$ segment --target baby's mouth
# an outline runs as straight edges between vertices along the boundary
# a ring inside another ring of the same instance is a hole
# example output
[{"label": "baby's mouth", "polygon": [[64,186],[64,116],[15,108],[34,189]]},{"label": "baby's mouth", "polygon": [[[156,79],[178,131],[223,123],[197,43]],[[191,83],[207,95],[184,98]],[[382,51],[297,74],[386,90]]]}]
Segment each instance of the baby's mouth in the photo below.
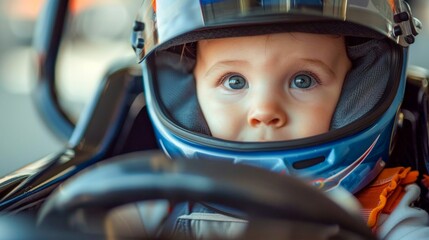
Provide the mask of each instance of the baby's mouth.
[{"label": "baby's mouth", "polygon": [[264,135],[266,136],[256,137],[252,137],[244,140],[244,141],[259,142],[270,142],[281,141],[290,140],[284,136],[268,136]]},{"label": "baby's mouth", "polygon": [[277,131],[269,129],[255,129],[252,131],[242,131],[240,135],[236,140],[238,141],[245,142],[270,142],[283,141],[290,140],[290,134],[286,133],[283,131]]}]

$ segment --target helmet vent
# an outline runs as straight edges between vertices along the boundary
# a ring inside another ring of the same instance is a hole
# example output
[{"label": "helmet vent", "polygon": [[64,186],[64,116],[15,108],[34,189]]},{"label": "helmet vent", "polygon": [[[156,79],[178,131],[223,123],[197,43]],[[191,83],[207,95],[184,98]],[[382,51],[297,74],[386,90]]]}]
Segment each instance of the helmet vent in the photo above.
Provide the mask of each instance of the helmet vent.
[{"label": "helmet vent", "polygon": [[308,168],[323,162],[325,161],[325,157],[323,156],[319,157],[313,158],[312,159],[308,159],[296,162],[295,162],[291,165],[296,169],[301,169]]}]

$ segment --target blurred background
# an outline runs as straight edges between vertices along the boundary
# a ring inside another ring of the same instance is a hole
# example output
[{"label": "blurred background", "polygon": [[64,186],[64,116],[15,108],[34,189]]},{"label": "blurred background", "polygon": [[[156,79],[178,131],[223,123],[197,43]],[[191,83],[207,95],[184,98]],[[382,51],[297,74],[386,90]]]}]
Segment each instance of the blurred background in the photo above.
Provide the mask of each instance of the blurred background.
[{"label": "blurred background", "polygon": [[[37,79],[37,71],[35,51],[32,47],[36,22],[44,4],[45,0],[0,0],[0,177],[44,156],[62,149],[65,142],[53,135],[38,114],[33,102],[33,92]],[[61,103],[72,118],[76,120],[93,95],[99,82],[111,64],[120,59],[134,56],[129,40],[133,22],[141,0],[70,0],[72,11],[68,17],[66,31],[64,35],[58,58],[57,70],[58,88]]]},{"label": "blurred background", "polygon": [[[36,84],[37,68],[35,64],[35,54],[32,47],[35,24],[45,0],[0,0],[0,176],[4,175],[44,156],[62,149],[65,142],[55,137],[41,120],[32,101],[32,92]],[[99,82],[108,68],[116,60],[134,56],[129,41],[132,23],[141,0],[72,0],[72,12],[68,19],[66,32],[60,49],[57,68],[58,88],[63,106],[74,119],[78,118],[83,109],[91,99]],[[410,0],[414,13],[423,23],[424,27],[423,31],[410,50],[410,64],[422,67],[429,68],[429,0]]]}]

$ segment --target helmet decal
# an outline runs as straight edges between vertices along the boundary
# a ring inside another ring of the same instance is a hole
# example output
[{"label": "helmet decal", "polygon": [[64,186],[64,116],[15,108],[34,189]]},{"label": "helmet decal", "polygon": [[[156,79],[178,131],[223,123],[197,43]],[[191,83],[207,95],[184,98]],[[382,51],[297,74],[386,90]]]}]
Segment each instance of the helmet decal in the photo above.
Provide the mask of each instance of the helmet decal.
[{"label": "helmet decal", "polygon": [[347,167],[343,169],[343,170],[332,176],[325,179],[317,179],[312,181],[313,186],[315,186],[320,189],[324,191],[328,191],[332,190],[340,185],[340,183],[360,165],[366,158],[370,153],[376,144],[380,136],[381,135],[379,135],[364,153],[355,161]]}]

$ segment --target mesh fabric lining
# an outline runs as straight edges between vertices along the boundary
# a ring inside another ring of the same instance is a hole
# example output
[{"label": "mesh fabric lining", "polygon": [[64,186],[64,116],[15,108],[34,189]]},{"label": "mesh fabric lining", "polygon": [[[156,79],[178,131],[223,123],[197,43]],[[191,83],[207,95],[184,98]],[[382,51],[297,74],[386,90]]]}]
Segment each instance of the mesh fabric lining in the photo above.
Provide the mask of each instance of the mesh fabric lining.
[{"label": "mesh fabric lining", "polygon": [[187,57],[182,57],[178,54],[164,51],[156,54],[157,82],[157,88],[161,102],[170,118],[180,126],[192,131],[205,134],[210,135],[210,132],[197,99],[195,81],[193,74],[193,69],[195,64],[195,60]]},{"label": "mesh fabric lining", "polygon": [[337,129],[342,127],[355,121],[371,110],[378,102],[382,97],[387,85],[389,79],[390,59],[390,54],[385,54],[390,52],[390,47],[387,42],[380,40],[371,40],[362,44],[350,46],[347,46],[347,53],[353,65],[351,70],[346,77],[343,87],[342,92],[331,122],[331,129]]}]

